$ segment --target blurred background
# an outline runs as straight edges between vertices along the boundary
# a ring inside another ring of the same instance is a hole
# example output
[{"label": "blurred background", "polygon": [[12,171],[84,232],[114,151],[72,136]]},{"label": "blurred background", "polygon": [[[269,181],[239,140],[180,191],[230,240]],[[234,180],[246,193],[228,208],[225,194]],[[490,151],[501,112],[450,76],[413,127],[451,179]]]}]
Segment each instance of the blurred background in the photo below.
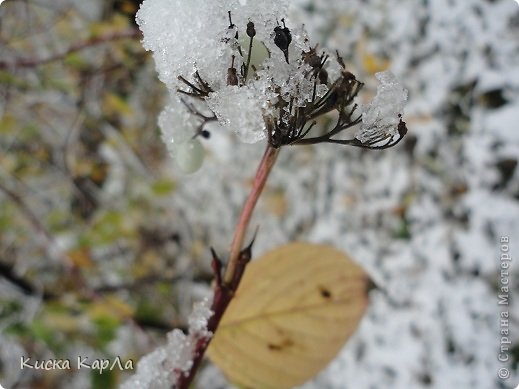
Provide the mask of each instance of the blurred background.
[{"label": "blurred background", "polygon": [[[405,117],[410,133],[397,147],[383,151],[366,151],[332,145],[284,148],[251,224],[260,226],[255,255],[294,239],[330,244],[347,252],[365,268],[382,289],[371,293],[371,305],[358,331],[330,367],[303,388],[514,388],[519,382],[519,311],[515,298],[519,292],[519,174],[516,169],[519,150],[519,6],[514,0],[342,0],[294,0],[288,27],[304,23],[313,44],[340,51],[348,67],[365,85],[363,97],[368,98],[376,92],[375,72],[391,69],[410,92]],[[117,369],[100,374],[86,370],[20,370],[20,356],[42,360],[84,357],[135,360],[157,347],[173,327],[184,328],[193,302],[210,293],[210,245],[223,254],[230,243],[235,221],[264,146],[243,144],[216,128],[204,143],[208,154],[203,168],[193,176],[182,175],[171,161],[161,140],[156,119],[166,101],[165,87],[158,81],[151,55],[143,50],[134,17],[140,2],[125,0],[5,0],[0,6],[0,384],[7,388],[115,388],[130,372]],[[511,257],[509,306],[499,305],[501,238],[508,238]],[[208,363],[199,376],[197,387],[210,389],[229,387],[217,369]],[[508,310],[511,345],[506,363],[498,360],[501,335],[500,312]],[[511,372],[508,380],[497,377],[500,367]]]}]

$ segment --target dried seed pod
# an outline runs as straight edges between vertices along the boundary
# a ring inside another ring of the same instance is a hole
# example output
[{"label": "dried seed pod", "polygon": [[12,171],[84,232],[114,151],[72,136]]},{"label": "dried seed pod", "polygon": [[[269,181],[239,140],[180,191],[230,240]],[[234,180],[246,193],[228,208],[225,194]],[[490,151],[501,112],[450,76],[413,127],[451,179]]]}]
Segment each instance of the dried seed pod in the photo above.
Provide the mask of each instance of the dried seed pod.
[{"label": "dried seed pod", "polygon": [[343,72],[342,70],[342,76],[344,81],[347,82],[355,82],[356,80],[356,78],[354,74],[348,71],[344,70]]},{"label": "dried seed pod", "polygon": [[321,65],[321,57],[317,55],[316,48],[311,48],[308,52],[304,52],[302,56],[303,57],[303,61],[310,66],[315,69],[320,67]]},{"label": "dried seed pod", "polygon": [[227,85],[231,85],[235,86],[238,85],[238,80],[236,67],[235,69],[234,65],[234,61],[235,57],[233,55],[232,57],[232,63],[230,68],[228,68],[227,75]]},{"label": "dried seed pod", "polygon": [[292,37],[290,31],[285,24],[284,19],[282,19],[283,27],[279,26],[275,27],[274,31],[275,35],[274,40],[275,45],[281,49],[284,54],[287,63],[289,63],[289,57],[288,48],[292,40]]},{"label": "dried seed pod", "polygon": [[325,69],[321,69],[318,75],[320,84],[322,84],[326,85],[328,82],[328,73]]},{"label": "dried seed pod", "polygon": [[252,21],[250,21],[247,23],[246,34],[251,38],[253,38],[256,34],[256,32],[254,24]]},{"label": "dried seed pod", "polygon": [[238,85],[238,81],[237,72],[236,68],[228,68],[227,75],[227,85],[231,85],[235,86]]}]

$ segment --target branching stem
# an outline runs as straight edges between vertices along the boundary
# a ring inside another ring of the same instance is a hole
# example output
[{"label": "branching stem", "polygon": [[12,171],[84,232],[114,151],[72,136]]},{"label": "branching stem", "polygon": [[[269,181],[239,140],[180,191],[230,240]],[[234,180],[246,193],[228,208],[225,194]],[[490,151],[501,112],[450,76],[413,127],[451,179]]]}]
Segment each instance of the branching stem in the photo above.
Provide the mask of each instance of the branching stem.
[{"label": "branching stem", "polygon": [[[214,334],[222,318],[238,287],[248,261],[250,247],[242,250],[244,239],[255,207],[277,158],[280,149],[274,147],[267,143],[267,147],[257,170],[253,186],[243,206],[235,231],[231,246],[226,269],[222,279],[221,274],[221,263],[213,250],[213,268],[216,282],[211,309],[214,314],[208,319],[207,330]],[[187,373],[180,373],[177,378],[177,384],[175,389],[188,389],[199,368],[204,355],[211,341],[211,337],[202,337],[197,340],[194,352],[191,368]]]}]

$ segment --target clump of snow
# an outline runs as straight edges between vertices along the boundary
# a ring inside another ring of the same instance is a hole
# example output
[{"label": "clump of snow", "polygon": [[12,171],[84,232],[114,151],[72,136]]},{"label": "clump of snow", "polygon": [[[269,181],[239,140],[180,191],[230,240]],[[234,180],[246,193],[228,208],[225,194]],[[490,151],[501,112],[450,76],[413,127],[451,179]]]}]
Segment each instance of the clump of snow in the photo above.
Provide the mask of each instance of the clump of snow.
[{"label": "clump of snow", "polygon": [[188,319],[189,328],[187,336],[180,330],[176,329],[167,334],[167,344],[156,349],[152,352],[144,357],[137,363],[137,373],[121,385],[121,389],[168,389],[174,386],[177,380],[177,375],[187,373],[193,364],[192,360],[197,341],[203,338],[208,339],[212,336],[211,332],[207,330],[207,323],[213,312],[210,308],[210,303],[208,299],[205,299],[200,302],[196,303],[193,310]]},{"label": "clump of snow", "polygon": [[193,310],[188,319],[188,323],[190,331],[196,334],[205,336],[210,334],[207,330],[207,325],[209,318],[213,315],[213,311],[210,308],[210,304],[208,299],[205,299],[200,302],[195,303]]},{"label": "clump of snow", "polygon": [[[289,0],[252,2],[243,1],[205,0],[184,1],[178,0],[145,0],[137,14],[137,21],[143,33],[143,46],[152,51],[160,78],[168,87],[172,100],[159,119],[164,141],[173,156],[179,152],[175,144],[183,143],[197,135],[197,130],[203,117],[194,115],[193,110],[180,102],[179,95],[188,101],[197,100],[196,111],[205,109],[198,104],[203,101],[216,117],[221,127],[228,133],[235,133],[243,143],[254,143],[266,138],[266,124],[279,120],[272,108],[281,100],[294,108],[306,106],[313,98],[323,96],[328,90],[325,84],[314,86],[313,69],[302,60],[301,53],[310,50],[309,39],[303,27],[292,25],[287,17]],[[287,48],[290,61],[286,61],[284,52],[275,43],[275,29],[280,28],[281,24],[289,26],[291,44]],[[247,23],[253,23],[255,31],[250,58],[251,62],[246,77],[241,71],[247,62],[250,40],[247,31]],[[198,93],[201,81],[204,85],[202,93],[194,99],[178,92]],[[228,77],[233,71],[242,77],[231,83]]]},{"label": "clump of snow", "polygon": [[193,137],[197,126],[195,119],[188,111],[183,108],[179,99],[174,96],[171,96],[169,104],[165,107],[159,116],[158,123],[162,131],[162,138],[167,147],[170,152],[174,152],[174,145],[186,142]]},{"label": "clump of snow", "polygon": [[182,107],[180,102],[175,96],[171,96],[170,102],[159,116],[158,123],[162,130],[162,138],[174,160],[176,161],[178,167],[185,173],[192,173],[198,170],[202,164],[204,157],[204,149],[199,140],[193,137],[199,124],[196,122],[195,117]]},{"label": "clump of snow", "polygon": [[[189,91],[190,87],[180,80],[180,76],[196,85],[194,77],[196,71],[213,92],[207,98],[207,102],[216,115],[222,128],[236,134],[240,140],[246,143],[254,143],[266,137],[263,110],[270,106],[269,100],[275,87],[272,82],[283,75],[283,83],[291,79],[288,75],[294,68],[286,64],[282,52],[274,44],[272,34],[280,19],[286,17],[289,0],[253,2],[217,0],[213,1],[197,0],[187,2],[182,0],[147,0],[142,3],[136,18],[143,35],[143,46],[153,53],[159,77],[166,85],[174,101],[179,89]],[[174,144],[182,143],[196,135],[195,131],[198,125],[186,117],[192,115],[177,101],[166,108],[159,121],[165,143],[173,157],[178,151]],[[242,87],[227,86],[228,69],[232,67],[239,71],[243,63],[242,54],[246,56],[249,40],[245,33],[248,22],[253,22],[256,33],[254,48],[263,52],[263,62],[266,54],[278,63],[265,70],[260,63],[254,63],[254,69],[262,69],[261,75],[254,72],[254,77],[249,76]]]},{"label": "clump of snow", "polygon": [[359,140],[363,143],[368,143],[387,138],[398,133],[397,128],[407,99],[408,93],[403,87],[399,81],[392,72],[388,71],[375,73],[375,77],[379,80],[380,84],[377,88],[377,92],[375,96],[368,106],[363,109],[362,116],[362,123],[355,136]]},{"label": "clump of snow", "polygon": [[222,127],[236,133],[240,140],[246,143],[254,143],[266,137],[266,128],[261,107],[261,99],[253,88],[233,86],[227,86],[219,91],[212,93],[206,101],[208,105],[216,115]]},{"label": "clump of snow", "polygon": [[231,56],[232,50],[222,37],[229,28],[228,11],[231,11],[232,23],[243,32],[249,20],[255,22],[256,37],[266,45],[270,52],[278,56],[282,55],[272,41],[271,34],[281,18],[286,17],[288,0],[252,2],[215,0],[216,1],[194,0],[189,2],[181,0],[145,0],[137,13],[137,21],[144,37],[143,44],[146,49],[153,51],[157,70],[162,81],[170,88],[174,90],[180,85],[177,76],[190,77],[197,68],[202,77],[209,82],[214,89],[224,86]]}]

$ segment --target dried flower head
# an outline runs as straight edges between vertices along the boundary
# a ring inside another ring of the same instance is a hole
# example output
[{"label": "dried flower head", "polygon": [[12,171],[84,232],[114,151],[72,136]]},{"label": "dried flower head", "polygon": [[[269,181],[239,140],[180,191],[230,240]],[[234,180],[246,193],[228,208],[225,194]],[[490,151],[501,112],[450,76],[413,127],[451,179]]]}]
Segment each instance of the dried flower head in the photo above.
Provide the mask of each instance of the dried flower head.
[{"label": "dried flower head", "polygon": [[[144,47],[153,51],[159,75],[170,91],[170,103],[161,116],[160,123],[165,141],[176,158],[186,154],[184,148],[188,145],[193,148],[193,138],[200,136],[207,138],[209,134],[206,125],[217,121],[222,128],[235,133],[242,142],[253,143],[266,138],[273,147],[329,142],[368,148],[387,148],[399,142],[407,131],[401,116],[407,93],[390,72],[384,72],[377,75],[381,85],[373,102],[362,110],[357,106],[356,97],[363,85],[346,67],[338,52],[332,55],[311,45],[303,27],[291,26],[287,18],[288,0],[252,2],[233,0],[195,0],[187,2],[180,0],[144,0],[136,18],[144,36]],[[323,134],[311,136],[318,117],[335,113],[335,124]],[[360,129],[346,140],[343,131],[361,123]],[[189,167],[198,165],[190,162]]]}]

